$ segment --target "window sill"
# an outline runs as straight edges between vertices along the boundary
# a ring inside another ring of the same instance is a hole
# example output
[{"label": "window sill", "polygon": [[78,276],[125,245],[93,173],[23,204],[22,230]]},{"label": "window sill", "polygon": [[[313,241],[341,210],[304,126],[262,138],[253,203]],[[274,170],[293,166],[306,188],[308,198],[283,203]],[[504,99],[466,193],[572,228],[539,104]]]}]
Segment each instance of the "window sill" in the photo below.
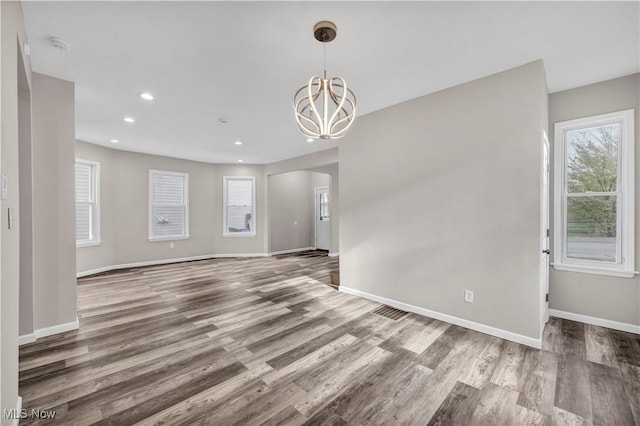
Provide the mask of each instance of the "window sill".
[{"label": "window sill", "polygon": [[178,236],[170,236],[150,237],[147,240],[151,242],[162,241],[185,240],[190,238],[190,236],[188,235],[182,235]]},{"label": "window sill", "polygon": [[581,266],[560,264],[551,264],[555,270],[562,271],[592,274],[610,276],[614,277],[629,278],[633,278],[639,272],[635,271],[630,271],[614,270],[606,268],[601,268]]},{"label": "window sill", "polygon": [[88,241],[86,242],[77,242],[76,244],[76,248],[86,247],[93,246],[97,246],[102,244],[102,241]]},{"label": "window sill", "polygon": [[256,235],[256,233],[223,233],[223,237],[234,237],[232,238],[241,237],[255,237]]}]

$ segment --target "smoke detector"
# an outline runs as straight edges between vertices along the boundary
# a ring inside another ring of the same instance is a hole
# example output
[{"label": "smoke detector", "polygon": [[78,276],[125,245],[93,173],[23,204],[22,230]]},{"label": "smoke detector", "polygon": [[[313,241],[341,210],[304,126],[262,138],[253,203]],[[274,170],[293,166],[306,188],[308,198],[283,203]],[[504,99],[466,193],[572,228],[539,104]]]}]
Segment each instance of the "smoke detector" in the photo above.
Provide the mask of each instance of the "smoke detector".
[{"label": "smoke detector", "polygon": [[50,44],[57,49],[63,51],[69,51],[71,47],[71,44],[65,40],[61,38],[57,37],[50,37],[49,40]]}]

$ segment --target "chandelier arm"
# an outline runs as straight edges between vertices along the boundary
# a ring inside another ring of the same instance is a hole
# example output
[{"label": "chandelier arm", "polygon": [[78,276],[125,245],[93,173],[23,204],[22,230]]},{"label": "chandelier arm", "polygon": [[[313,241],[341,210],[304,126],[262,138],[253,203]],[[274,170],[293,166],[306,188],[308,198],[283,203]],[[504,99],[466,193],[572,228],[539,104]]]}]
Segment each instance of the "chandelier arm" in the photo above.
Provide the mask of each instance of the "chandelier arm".
[{"label": "chandelier arm", "polygon": [[[338,98],[338,94],[334,92],[333,87],[333,81],[335,80],[341,82],[343,87],[342,94],[339,98],[339,101],[333,114],[332,114],[330,119],[326,122],[327,130],[334,128],[333,124],[332,124],[338,115],[340,111],[343,107],[346,98],[347,92],[346,82],[340,77],[334,77],[329,81],[329,85],[328,89],[331,94],[337,96]],[[325,108],[327,106],[325,102]]]},{"label": "chandelier arm", "polygon": [[307,126],[302,122],[299,120],[298,119],[298,124],[300,128],[304,128],[306,131],[307,132],[311,134],[319,134],[319,130],[317,127],[316,123],[311,122],[316,129],[314,132],[314,129]]},{"label": "chandelier arm", "polygon": [[[308,89],[308,97],[310,101],[311,110],[317,119],[320,124],[320,131],[324,130],[322,127],[322,122],[323,124],[322,118],[317,110],[314,101],[318,98],[313,96],[315,94],[319,94],[322,90],[322,81],[320,77],[314,76],[309,80]],[[316,84],[320,85],[319,86],[315,93],[312,93],[312,88],[314,84],[314,80],[318,80],[320,82]],[[313,101],[310,100],[313,99]]]},{"label": "chandelier arm", "polygon": [[347,121],[346,126],[342,129],[336,132],[335,134],[340,134],[344,133],[349,129],[355,118],[356,108],[354,101],[351,99],[347,98],[347,102],[350,106],[352,110],[350,114],[344,107],[342,110],[346,116],[333,123],[333,124],[330,130],[333,132],[333,129],[346,121]]},{"label": "chandelier arm", "polygon": [[[315,122],[311,119],[305,116],[300,112],[296,112],[296,120],[299,126],[309,130],[309,132],[313,132],[314,127],[317,134],[320,132],[320,128],[318,126],[316,122]],[[310,128],[312,124],[313,128],[311,128]]]},{"label": "chandelier arm", "polygon": [[[296,119],[299,129],[304,135],[316,138],[320,136],[321,130],[320,126],[312,119],[312,114],[317,113],[314,108],[313,102],[320,96],[321,88],[317,81],[321,80],[316,76],[311,79],[308,85],[301,87],[294,95],[293,103]],[[307,89],[307,96],[299,97]],[[304,114],[308,111],[309,113],[309,118]]]}]

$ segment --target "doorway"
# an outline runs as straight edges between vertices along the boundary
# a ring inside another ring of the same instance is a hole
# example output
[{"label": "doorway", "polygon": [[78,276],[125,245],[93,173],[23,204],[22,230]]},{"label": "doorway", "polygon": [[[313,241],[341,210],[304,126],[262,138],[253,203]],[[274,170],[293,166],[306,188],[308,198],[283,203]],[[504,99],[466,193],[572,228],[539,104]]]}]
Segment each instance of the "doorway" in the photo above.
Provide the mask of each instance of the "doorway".
[{"label": "doorway", "polygon": [[329,251],[331,248],[330,199],[329,186],[315,187],[315,194],[314,198],[315,212],[314,216],[315,220],[315,248],[319,250],[325,250]]}]

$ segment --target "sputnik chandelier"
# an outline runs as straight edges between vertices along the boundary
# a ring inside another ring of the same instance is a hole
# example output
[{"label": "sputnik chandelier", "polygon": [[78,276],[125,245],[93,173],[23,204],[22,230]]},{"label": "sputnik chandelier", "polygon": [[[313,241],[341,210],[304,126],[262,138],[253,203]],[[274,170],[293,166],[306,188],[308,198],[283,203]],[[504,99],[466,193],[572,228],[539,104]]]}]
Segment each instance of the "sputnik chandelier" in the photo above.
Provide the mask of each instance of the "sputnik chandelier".
[{"label": "sputnik chandelier", "polygon": [[323,77],[312,76],[308,84],[298,89],[294,96],[293,102],[296,120],[301,133],[310,138],[331,139],[340,138],[345,135],[355,119],[356,107],[356,99],[354,93],[348,88],[344,79],[338,76],[327,79],[326,66],[326,43],[330,42],[336,38],[337,28],[334,23],[327,21],[320,21],[314,27],[314,38],[324,44],[325,51],[324,72]]}]

